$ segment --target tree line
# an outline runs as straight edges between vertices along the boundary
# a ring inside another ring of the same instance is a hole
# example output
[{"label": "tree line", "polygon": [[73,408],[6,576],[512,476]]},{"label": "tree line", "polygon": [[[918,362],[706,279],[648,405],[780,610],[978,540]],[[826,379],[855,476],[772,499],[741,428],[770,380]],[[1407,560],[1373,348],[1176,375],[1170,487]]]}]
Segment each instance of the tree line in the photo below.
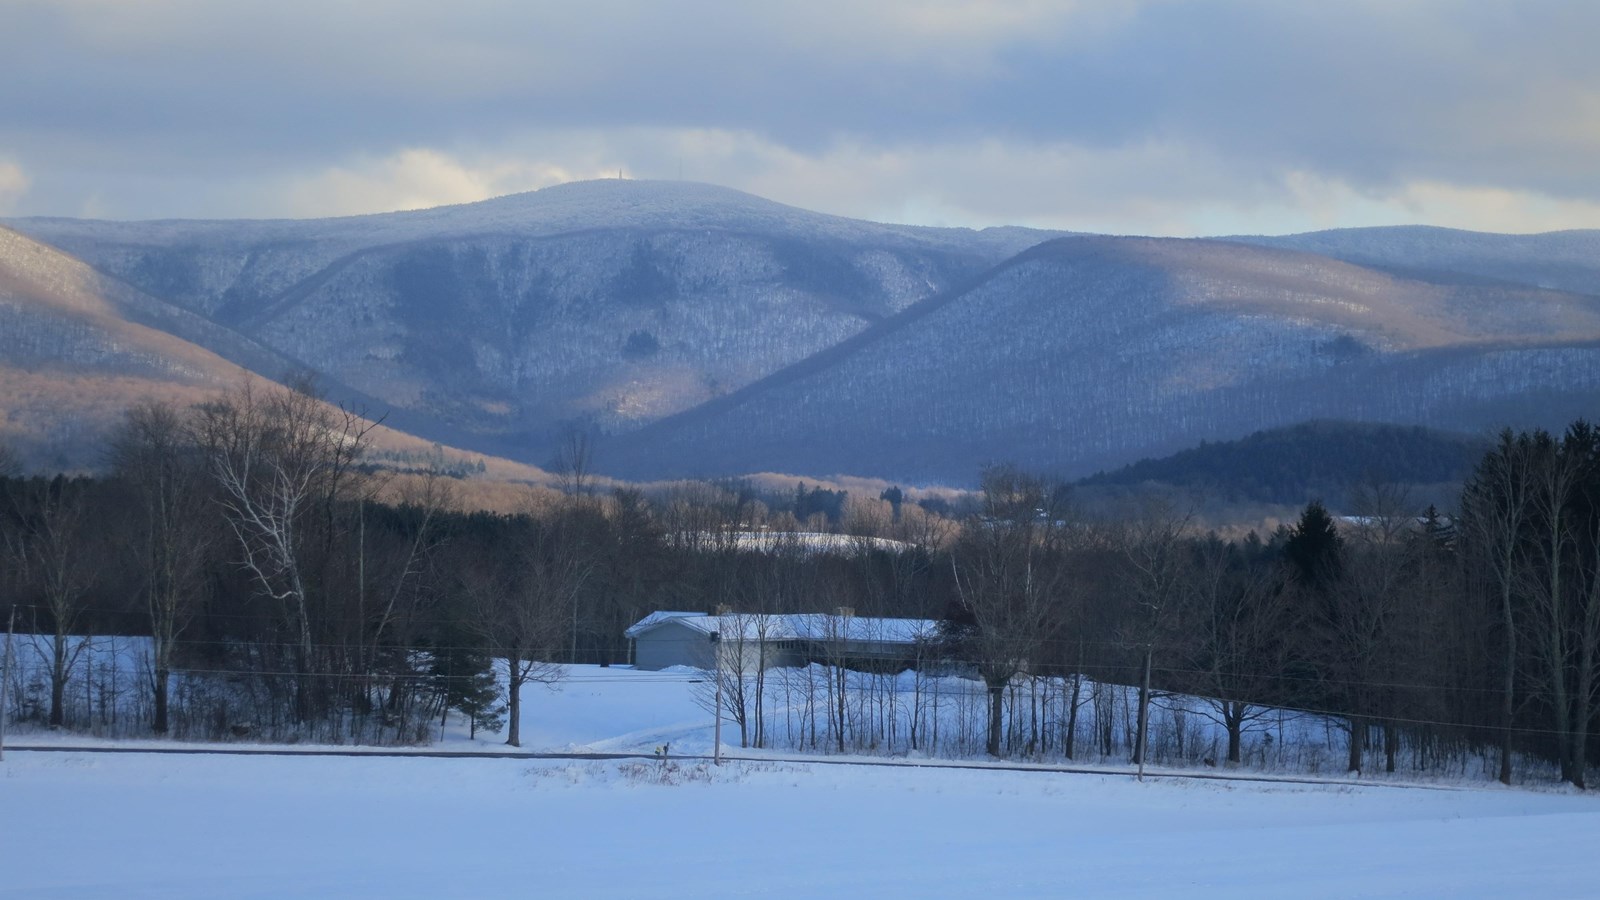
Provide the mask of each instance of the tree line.
[{"label": "tree line", "polygon": [[[864,498],[802,488],[789,509],[773,510],[737,484],[690,483],[599,491],[575,451],[560,491],[532,488],[515,514],[458,510],[448,473],[428,470],[399,475],[371,465],[371,422],[322,402],[309,387],[251,384],[189,409],[151,402],[129,409],[100,477],[22,477],[0,452],[0,609],[15,612],[41,660],[30,683],[13,685],[10,715],[46,726],[89,728],[97,714],[87,635],[145,635],[148,657],[118,689],[141,698],[124,727],[183,737],[422,741],[450,709],[521,744],[520,687],[561,677],[560,663],[627,664],[626,627],[656,609],[834,613],[938,620],[936,637],[918,650],[913,682],[942,673],[982,687],[973,745],[994,756],[1112,750],[1103,685],[1126,686],[1128,758],[1149,755],[1151,706],[1182,695],[1225,736],[1216,763],[1242,764],[1267,719],[1288,710],[1339,724],[1350,771],[1427,767],[1491,756],[1501,781],[1545,764],[1580,786],[1595,748],[1600,657],[1600,436],[1583,422],[1560,434],[1507,432],[1476,466],[1454,511],[1416,510],[1403,489],[1374,479],[1353,487],[1345,517],[1310,502],[1294,526],[1232,540],[1197,528],[1191,510],[1152,495],[1092,518],[1074,507],[1069,485],[1007,466],[987,469],[971,504],[947,517],[894,491]],[[841,662],[827,681],[807,687],[783,674],[783,690],[814,692],[788,734],[795,745],[857,747],[920,741],[937,717],[864,711],[903,703],[890,671],[848,671]],[[801,530],[796,512],[847,536],[823,552],[780,535]],[[769,709],[742,705],[744,740],[762,743]],[[753,546],[739,534],[764,529],[781,537]],[[741,682],[727,693],[767,690],[765,681]]]}]

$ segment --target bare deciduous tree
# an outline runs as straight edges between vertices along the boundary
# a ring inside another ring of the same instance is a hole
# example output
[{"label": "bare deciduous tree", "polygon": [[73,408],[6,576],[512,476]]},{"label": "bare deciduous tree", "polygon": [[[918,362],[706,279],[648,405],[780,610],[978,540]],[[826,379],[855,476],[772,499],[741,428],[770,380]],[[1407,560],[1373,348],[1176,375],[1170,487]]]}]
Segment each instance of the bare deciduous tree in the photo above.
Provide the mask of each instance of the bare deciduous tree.
[{"label": "bare deciduous tree", "polygon": [[589,430],[576,426],[570,426],[563,434],[554,467],[559,487],[563,493],[573,497],[586,497],[591,489],[593,458],[593,440]]},{"label": "bare deciduous tree", "polygon": [[168,732],[169,685],[177,641],[192,618],[204,573],[204,566],[215,529],[206,517],[211,483],[184,416],[170,404],[148,401],[130,409],[112,442],[112,460],[118,474],[128,482],[139,502],[139,530],[132,536],[134,550],[144,577],[144,590],[152,637],[152,693],[154,709],[153,732]]},{"label": "bare deciduous tree", "polygon": [[1195,560],[1190,589],[1184,592],[1189,611],[1185,642],[1196,674],[1197,692],[1205,699],[1201,713],[1221,725],[1227,737],[1225,762],[1236,766],[1242,762],[1242,740],[1245,729],[1274,711],[1262,702],[1273,695],[1272,682],[1285,668],[1290,635],[1297,626],[1271,569],[1248,558],[1240,548],[1213,535],[1202,540],[1194,550]]},{"label": "bare deciduous tree", "polygon": [[1124,524],[1117,542],[1124,560],[1124,585],[1128,598],[1137,607],[1125,638],[1142,653],[1142,675],[1139,694],[1133,762],[1143,764],[1148,748],[1148,726],[1151,697],[1151,671],[1157,646],[1171,633],[1181,593],[1189,586],[1191,560],[1184,546],[1191,516],[1163,498],[1150,498],[1134,519]]},{"label": "bare deciduous tree", "polygon": [[1532,436],[1530,446],[1534,462],[1533,489],[1530,496],[1536,527],[1534,533],[1536,565],[1533,569],[1534,588],[1531,592],[1529,624],[1546,689],[1549,693],[1560,768],[1563,780],[1581,784],[1582,776],[1574,767],[1573,746],[1573,700],[1569,675],[1572,635],[1570,630],[1572,561],[1579,535],[1572,509],[1589,461],[1559,438],[1540,430]]},{"label": "bare deciduous tree", "polygon": [[1043,645],[1054,638],[1063,568],[1050,558],[1064,514],[1064,496],[1041,479],[1008,467],[995,467],[983,473],[984,513],[970,521],[951,552],[951,566],[960,606],[955,615],[948,617],[951,640],[959,655],[975,665],[986,686],[988,697],[987,753],[1001,756],[1006,689],[1012,679],[1040,657]]},{"label": "bare deciduous tree", "polygon": [[564,672],[557,662],[568,613],[594,571],[594,556],[571,535],[564,532],[562,520],[537,521],[526,515],[517,517],[514,529],[508,536],[513,544],[489,548],[486,557],[460,562],[462,583],[471,608],[470,627],[487,642],[492,653],[506,660],[508,711],[507,745],[521,746],[521,688],[530,683],[555,683]]},{"label": "bare deciduous tree", "polygon": [[197,430],[219,490],[220,503],[241,554],[239,561],[262,593],[279,603],[295,637],[296,715],[303,720],[313,715],[316,702],[311,684],[315,653],[312,622],[313,586],[305,566],[308,540],[318,527],[328,541],[332,504],[347,493],[356,480],[354,464],[363,452],[373,425],[351,411],[333,409],[307,388],[260,388],[250,381],[234,392],[198,409]]},{"label": "bare deciduous tree", "polygon": [[89,642],[85,639],[73,641],[93,583],[94,568],[84,547],[92,532],[86,519],[85,483],[59,476],[47,482],[41,479],[11,485],[9,508],[13,526],[3,529],[8,553],[23,583],[32,587],[49,622],[50,631],[45,636],[45,652],[50,678],[49,725],[54,728],[65,725],[65,688]]},{"label": "bare deciduous tree", "polygon": [[717,615],[718,641],[707,642],[704,671],[705,675],[696,687],[695,696],[700,706],[715,714],[717,698],[722,702],[721,710],[739,727],[740,747],[762,746],[766,675],[769,662],[767,653],[779,619],[763,612],[730,611]]},{"label": "bare deciduous tree", "polygon": [[1517,609],[1525,586],[1533,483],[1531,454],[1526,439],[1517,439],[1509,429],[1502,432],[1495,447],[1481,460],[1462,492],[1459,532],[1465,556],[1483,574],[1496,601],[1502,633],[1499,766],[1498,777],[1502,784],[1511,784],[1513,739],[1517,705],[1516,685],[1519,655]]},{"label": "bare deciduous tree", "polygon": [[403,616],[407,598],[415,599],[413,588],[421,578],[428,558],[440,540],[436,520],[453,505],[454,492],[450,481],[431,465],[418,481],[411,482],[399,497],[399,511],[407,517],[408,532],[402,545],[384,560],[382,577],[376,580],[382,589],[374,609],[366,609],[365,549],[359,564],[362,571],[359,600],[361,619],[369,623],[367,666],[377,657],[379,648],[388,636],[397,619]]},{"label": "bare deciduous tree", "polygon": [[1585,421],[1573,423],[1565,435],[1564,452],[1576,459],[1581,481],[1574,495],[1574,594],[1570,628],[1575,646],[1572,661],[1572,703],[1570,750],[1572,782],[1578,788],[1585,788],[1592,722],[1600,712],[1600,597],[1600,432]]}]

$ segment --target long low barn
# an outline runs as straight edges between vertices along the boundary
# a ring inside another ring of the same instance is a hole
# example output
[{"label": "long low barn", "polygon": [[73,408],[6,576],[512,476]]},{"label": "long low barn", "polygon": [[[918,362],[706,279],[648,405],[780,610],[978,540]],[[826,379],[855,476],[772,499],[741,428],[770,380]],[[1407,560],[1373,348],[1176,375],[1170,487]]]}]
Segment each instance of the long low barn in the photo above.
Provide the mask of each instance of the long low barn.
[{"label": "long low barn", "polygon": [[913,666],[924,648],[938,636],[938,622],[931,620],[856,616],[845,611],[839,614],[780,614],[730,613],[711,615],[701,613],[660,611],[649,615],[626,630],[635,667],[655,671],[675,666],[712,667],[713,633],[719,637],[723,666],[749,672],[761,668],[804,666],[812,662],[829,662],[859,669],[898,670]]}]

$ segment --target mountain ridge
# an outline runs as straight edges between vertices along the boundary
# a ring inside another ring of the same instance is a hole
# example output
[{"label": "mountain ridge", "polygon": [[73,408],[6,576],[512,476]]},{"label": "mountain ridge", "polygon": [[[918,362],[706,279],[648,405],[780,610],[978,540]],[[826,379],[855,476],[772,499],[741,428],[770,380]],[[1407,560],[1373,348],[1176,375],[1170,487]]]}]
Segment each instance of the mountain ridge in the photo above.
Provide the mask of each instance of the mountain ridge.
[{"label": "mountain ridge", "polygon": [[828,346],[1006,256],[1040,236],[1020,229],[969,230],[884,225],[808,212],[727,189],[687,183],[621,181],[568,185],[458,207],[351,219],[259,222],[102,223],[28,219],[17,224],[80,255],[107,274],[135,285],[415,418],[437,420],[451,438],[545,443],[574,422],[624,429],[709,400]]},{"label": "mountain ridge", "polygon": [[984,462],[1006,461],[1077,475],[1193,443],[1311,418],[1352,418],[1474,428],[1495,416],[1535,425],[1592,402],[1600,382],[1600,266],[1585,255],[1600,231],[1521,236],[1410,227],[1188,239],[886,225],[807,211],[713,185],[605,180],[441,208],[319,220],[108,222],[59,219],[10,220],[91,265],[130,316],[275,378],[291,367],[317,371],[336,396],[389,412],[392,421],[425,438],[540,463],[550,458],[562,434],[575,429],[597,435],[598,464],[630,477],[781,471],[969,483]]},{"label": "mountain ridge", "polygon": [[[1307,396],[1322,395],[1318,411],[1403,415],[1423,402],[1396,393],[1408,380],[1459,415],[1481,417],[1494,402],[1444,379],[1421,380],[1419,372],[1501,370],[1534,353],[1554,354],[1566,366],[1580,365],[1585,391],[1595,384],[1594,345],[1569,335],[1570,323],[1558,322],[1537,334],[1537,323],[1516,323],[1510,332],[1484,327],[1440,341],[1426,316],[1409,323],[1410,332],[1379,316],[1365,325],[1340,289],[1353,272],[1372,279],[1389,293],[1408,290],[1444,310],[1457,296],[1324,259],[1315,271],[1327,296],[1309,296],[1304,284],[1291,296],[1245,297],[1237,280],[1211,284],[1193,271],[1155,265],[1163,256],[1201,253],[1209,266],[1225,241],[1082,237],[1044,243],[989,271],[989,283],[1036,264],[1066,269],[1024,275],[1022,283],[970,289],[991,296],[977,302],[959,292],[906,317],[901,326],[961,305],[1006,304],[1031,291],[1036,296],[1021,313],[1031,318],[1010,333],[1028,335],[1041,352],[1019,352],[1000,341],[972,360],[959,347],[913,336],[897,348],[894,328],[859,336],[847,350],[847,372],[833,376],[813,368],[813,360],[750,387],[733,401],[692,410],[616,440],[610,449],[625,473],[646,456],[673,456],[677,443],[723,447],[738,433],[741,450],[758,455],[752,466],[793,472],[805,460],[792,449],[837,417],[839,431],[872,434],[855,442],[857,462],[830,440],[815,452],[811,475],[846,471],[870,475],[970,481],[983,462],[1015,461],[1078,475],[1104,457],[1072,447],[1101,437],[1056,420],[1058,415],[1090,415],[1104,434],[1126,430],[1128,395],[1103,388],[1133,364],[1156,367],[1173,354],[1187,354],[1186,371],[1148,377],[1171,387],[1139,387],[1142,408],[1172,407],[1194,421],[1192,437],[1220,437],[1254,430],[1246,415],[1206,412],[1207,396],[1259,413],[1284,407],[1272,425],[1300,418],[1276,377]],[[1013,426],[923,430],[929,450],[900,452],[893,469],[873,468],[870,447],[891,442],[895,429],[876,430],[868,405],[883,411],[910,403],[920,414],[903,411],[894,419],[903,431],[961,401],[969,426],[1007,403],[1016,420],[1033,422],[1031,437]],[[988,371],[969,380],[989,386],[987,399],[962,401],[960,387],[940,388],[928,358],[979,367],[1008,354],[1026,361],[1021,372]],[[1107,455],[1146,454],[1185,446],[1182,429],[1107,444]],[[1512,296],[1526,305],[1581,300],[1582,333],[1600,334],[1600,308],[1589,299],[1526,291]],[[1359,376],[1372,397],[1345,396],[1335,387],[1305,381],[1336,369]],[[1240,247],[1227,253],[1269,263],[1302,266],[1316,259],[1308,254]],[[861,355],[875,343],[880,354],[923,368],[927,378],[896,381],[897,373]],[[1044,387],[1051,372],[1079,366],[1079,373],[1057,385],[1090,398],[1065,402]],[[1276,317],[1278,337],[1251,323],[1269,301],[1299,308]],[[957,463],[929,462],[949,441],[969,444]],[[955,312],[965,320],[942,331],[972,335],[983,314]],[[1102,364],[1083,367],[1079,360],[1107,348]],[[1085,318],[1070,312],[1087,301],[1097,308]],[[1385,294],[1379,297],[1411,314],[1416,309]],[[1133,317],[1105,329],[1105,321],[1131,310]],[[722,460],[704,453],[690,457],[712,467]],[[1536,393],[1549,385],[1537,380],[1518,389]],[[1464,293],[1475,305],[1494,300],[1470,291]],[[1101,329],[1073,344],[1072,333]],[[1232,366],[1223,357],[1230,353],[1246,357]],[[1060,347],[1046,346],[1053,333]],[[791,426],[771,431],[778,420]]]}]

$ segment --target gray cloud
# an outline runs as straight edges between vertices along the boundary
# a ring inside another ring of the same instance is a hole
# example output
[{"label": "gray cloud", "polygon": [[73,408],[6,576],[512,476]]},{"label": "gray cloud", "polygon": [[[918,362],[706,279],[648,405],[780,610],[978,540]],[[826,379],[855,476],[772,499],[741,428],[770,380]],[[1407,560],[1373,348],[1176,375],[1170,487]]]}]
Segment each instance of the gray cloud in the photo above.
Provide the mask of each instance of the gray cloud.
[{"label": "gray cloud", "polygon": [[1600,30],[1600,6],[1576,3],[1358,2],[1312,5],[1268,1],[1091,3],[824,0],[783,8],[718,2],[546,4],[499,2],[336,3],[70,0],[0,0],[0,50],[12,75],[0,81],[0,160],[19,168],[29,188],[9,204],[22,212],[132,216],[268,214],[259,204],[293,186],[346,177],[350,204],[410,203],[433,194],[402,189],[418,158],[433,192],[515,189],[621,166],[637,173],[721,181],[793,201],[839,195],[834,211],[976,221],[1105,222],[1176,233],[1259,218],[1258,230],[1451,214],[1482,228],[1494,210],[1523,226],[1585,224],[1600,193],[1591,162],[1600,152],[1600,58],[1585,42]]}]

